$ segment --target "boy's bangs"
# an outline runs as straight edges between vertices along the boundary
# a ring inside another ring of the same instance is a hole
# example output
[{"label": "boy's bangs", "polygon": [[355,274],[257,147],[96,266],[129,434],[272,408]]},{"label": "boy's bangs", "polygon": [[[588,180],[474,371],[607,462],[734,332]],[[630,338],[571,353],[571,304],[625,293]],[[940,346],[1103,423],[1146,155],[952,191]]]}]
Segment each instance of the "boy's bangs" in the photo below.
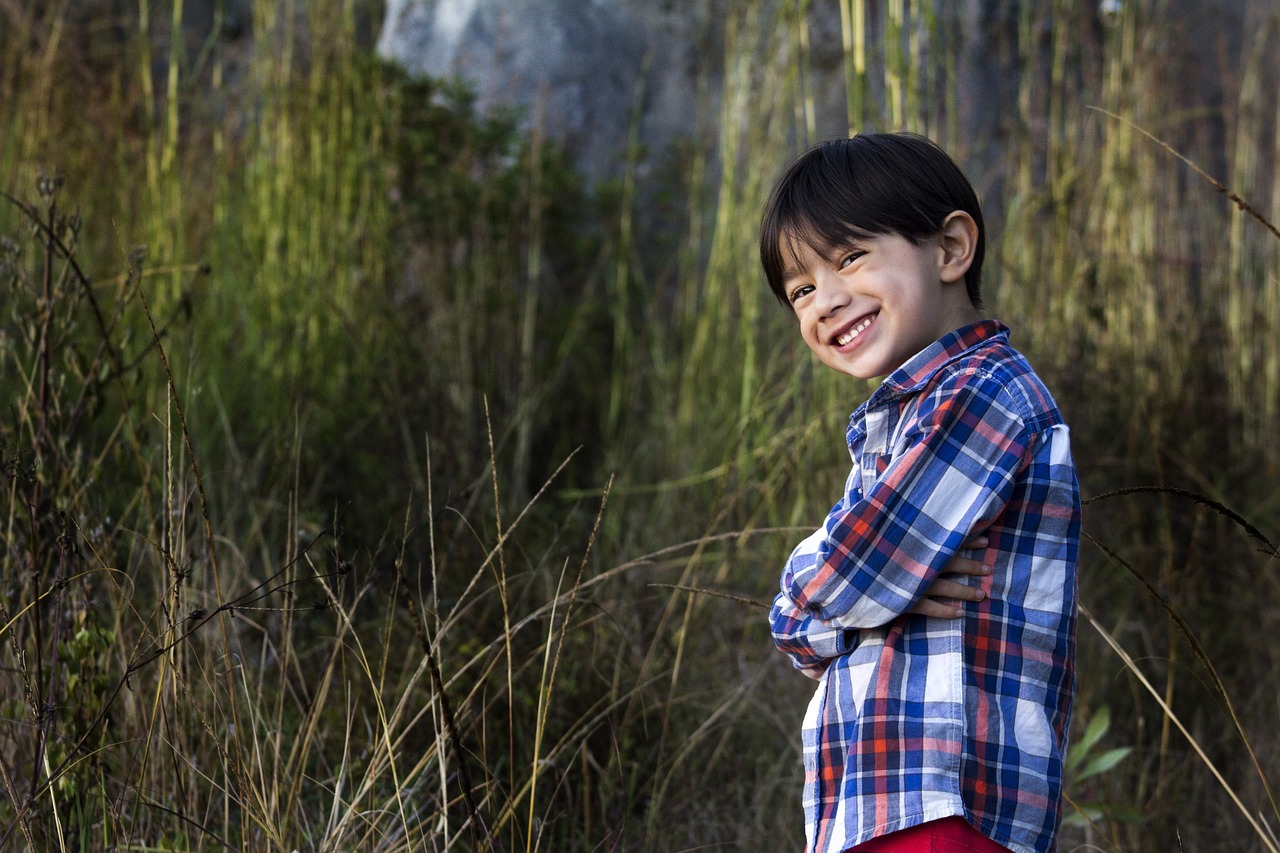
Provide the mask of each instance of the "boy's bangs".
[{"label": "boy's bangs", "polygon": [[782,250],[792,254],[792,260],[800,246],[806,246],[823,257],[848,246],[849,242],[874,238],[879,233],[853,223],[836,219],[815,219],[807,217],[797,220],[784,228],[781,238]]},{"label": "boy's bangs", "polygon": [[824,254],[852,239],[865,239],[889,230],[879,221],[885,209],[893,204],[892,198],[882,198],[887,187],[882,187],[865,175],[856,174],[844,161],[828,162],[825,158],[812,157],[797,166],[791,175],[784,192],[778,194],[773,211],[773,225],[779,233]]}]

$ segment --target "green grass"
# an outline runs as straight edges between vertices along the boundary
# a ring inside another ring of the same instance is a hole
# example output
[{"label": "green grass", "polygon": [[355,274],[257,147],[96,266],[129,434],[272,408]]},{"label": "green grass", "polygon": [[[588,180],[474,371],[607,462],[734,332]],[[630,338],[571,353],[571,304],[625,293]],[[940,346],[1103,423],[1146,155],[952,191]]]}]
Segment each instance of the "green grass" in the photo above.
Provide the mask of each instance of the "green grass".
[{"label": "green grass", "polygon": [[[798,724],[808,687],[772,652],[762,611],[788,548],[824,514],[844,477],[843,421],[869,389],[816,369],[760,279],[755,231],[765,192],[781,167],[815,132],[813,1],[731,3],[703,72],[725,88],[698,134],[643,164],[637,143],[617,179],[587,189],[554,143],[505,115],[478,115],[464,86],[407,77],[375,61],[355,33],[374,7],[338,1],[290,18],[255,2],[252,43],[188,42],[167,5],[0,8],[0,393],[1,662],[8,680],[0,738],[0,845],[49,849],[671,850],[800,847]],[[991,228],[987,298],[1067,411],[1087,499],[1076,751],[1063,849],[1198,850],[1222,840],[1274,851],[1274,699],[1265,688],[1277,675],[1275,566],[1280,284],[1266,73],[1266,23],[1217,115],[1161,102],[1162,21],[1147,3],[1131,3],[1091,50],[1084,6],[1025,3],[1012,48],[1024,71]],[[850,127],[919,129],[946,142],[963,161],[986,141],[964,139],[955,89],[959,23],[917,2],[838,2]],[[1226,153],[1211,147],[1210,124],[1231,140]]]}]

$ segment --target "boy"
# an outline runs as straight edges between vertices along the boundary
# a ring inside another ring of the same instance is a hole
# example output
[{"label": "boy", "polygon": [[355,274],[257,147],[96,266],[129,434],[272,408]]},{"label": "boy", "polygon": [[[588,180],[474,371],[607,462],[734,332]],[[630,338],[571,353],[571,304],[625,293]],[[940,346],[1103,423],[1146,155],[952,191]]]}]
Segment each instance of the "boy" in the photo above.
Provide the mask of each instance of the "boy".
[{"label": "boy", "polygon": [[771,616],[775,644],[806,674],[820,681],[803,723],[807,849],[818,853],[928,851],[1043,853],[1055,850],[1073,686],[1080,500],[1066,426],[1051,396],[1022,356],[1008,345],[1008,328],[982,317],[979,284],[985,237],[977,196],[955,163],[931,141],[910,134],[874,134],[822,144],[796,160],[775,186],[762,221],[761,258],[772,291],[796,316],[802,337],[823,364],[861,379],[888,376],[852,417],[846,436],[854,464],[843,495],[821,528],[797,546],[785,566]]}]

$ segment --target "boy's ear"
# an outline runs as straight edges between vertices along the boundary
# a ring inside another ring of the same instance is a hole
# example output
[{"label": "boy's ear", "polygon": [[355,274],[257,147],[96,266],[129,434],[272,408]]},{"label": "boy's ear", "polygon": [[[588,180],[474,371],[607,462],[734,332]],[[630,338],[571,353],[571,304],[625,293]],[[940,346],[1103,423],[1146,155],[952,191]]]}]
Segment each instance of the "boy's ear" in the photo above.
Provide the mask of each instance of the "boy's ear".
[{"label": "boy's ear", "polygon": [[940,273],[941,280],[946,283],[951,283],[962,279],[973,261],[978,239],[978,228],[971,214],[958,210],[949,214],[944,220],[940,230],[939,237],[942,254]]}]

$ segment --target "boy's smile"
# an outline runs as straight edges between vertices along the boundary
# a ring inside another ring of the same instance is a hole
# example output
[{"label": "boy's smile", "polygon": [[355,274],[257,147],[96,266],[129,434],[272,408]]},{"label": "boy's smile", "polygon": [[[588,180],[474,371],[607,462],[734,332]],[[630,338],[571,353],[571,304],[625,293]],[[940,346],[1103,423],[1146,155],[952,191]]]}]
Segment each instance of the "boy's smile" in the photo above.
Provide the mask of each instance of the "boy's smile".
[{"label": "boy's smile", "polygon": [[785,273],[785,293],[798,320],[803,339],[822,362],[835,370],[865,379],[887,375],[947,333],[980,319],[968,296],[962,281],[969,253],[963,246],[966,227],[952,225],[958,218],[971,223],[966,214],[952,214],[938,236],[922,240],[918,245],[895,233],[851,238],[847,243],[823,253],[799,241],[791,241],[792,262]]}]

